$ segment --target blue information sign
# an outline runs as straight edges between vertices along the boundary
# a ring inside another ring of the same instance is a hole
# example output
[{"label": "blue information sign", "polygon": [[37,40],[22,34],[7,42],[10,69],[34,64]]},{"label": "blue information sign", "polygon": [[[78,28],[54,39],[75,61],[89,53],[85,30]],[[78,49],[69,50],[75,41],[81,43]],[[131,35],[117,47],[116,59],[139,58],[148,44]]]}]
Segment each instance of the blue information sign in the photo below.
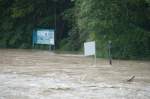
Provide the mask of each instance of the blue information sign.
[{"label": "blue information sign", "polygon": [[55,44],[54,39],[54,30],[46,29],[40,29],[38,30],[33,32],[33,44],[41,44],[54,45]]}]

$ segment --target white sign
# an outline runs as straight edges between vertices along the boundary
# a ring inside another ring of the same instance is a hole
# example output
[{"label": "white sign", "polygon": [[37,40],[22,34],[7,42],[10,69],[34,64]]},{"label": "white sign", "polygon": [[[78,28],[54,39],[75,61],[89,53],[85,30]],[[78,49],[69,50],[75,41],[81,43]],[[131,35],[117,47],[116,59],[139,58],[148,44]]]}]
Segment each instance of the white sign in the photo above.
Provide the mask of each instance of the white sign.
[{"label": "white sign", "polygon": [[85,42],[84,45],[84,55],[86,56],[95,55],[96,53],[95,41],[91,41],[93,42]]}]

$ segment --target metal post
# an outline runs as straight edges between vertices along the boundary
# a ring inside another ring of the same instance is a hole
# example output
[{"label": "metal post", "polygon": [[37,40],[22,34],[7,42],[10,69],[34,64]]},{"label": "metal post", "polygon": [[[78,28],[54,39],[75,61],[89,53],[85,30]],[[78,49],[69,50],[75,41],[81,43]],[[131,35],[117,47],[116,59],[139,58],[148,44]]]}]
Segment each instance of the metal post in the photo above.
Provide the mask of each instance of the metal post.
[{"label": "metal post", "polygon": [[35,30],[33,30],[32,37],[32,48],[34,48],[35,42],[35,38],[36,34],[35,36]]},{"label": "metal post", "polygon": [[109,53],[108,51],[109,55],[109,64],[112,65],[112,61],[111,50],[112,42],[110,40],[108,43],[108,49]]},{"label": "metal post", "polygon": [[49,51],[53,50],[51,49],[51,45],[49,45]]},{"label": "metal post", "polygon": [[55,50],[55,46],[56,42],[55,43],[56,39],[55,41],[56,37],[55,36],[56,36],[57,28],[57,10],[56,6],[57,8],[56,4],[57,0],[55,0],[55,6],[54,11],[55,9],[54,13],[55,13],[54,17],[55,23],[54,37],[54,41],[53,50]]},{"label": "metal post", "polygon": [[96,53],[94,56],[94,61],[96,67],[97,60],[96,62]]},{"label": "metal post", "polygon": [[95,44],[95,50],[94,61],[96,67],[97,62],[96,51],[96,42]]}]

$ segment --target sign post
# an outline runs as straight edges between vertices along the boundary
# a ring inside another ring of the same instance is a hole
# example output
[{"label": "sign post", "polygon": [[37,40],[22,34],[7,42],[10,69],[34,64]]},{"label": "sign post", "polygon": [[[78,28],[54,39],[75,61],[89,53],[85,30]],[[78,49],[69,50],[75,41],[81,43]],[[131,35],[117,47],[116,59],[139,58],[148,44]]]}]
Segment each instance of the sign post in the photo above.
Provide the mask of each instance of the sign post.
[{"label": "sign post", "polygon": [[110,41],[108,41],[108,47],[109,59],[109,64],[112,65],[112,61],[111,52],[112,42]]},{"label": "sign post", "polygon": [[94,63],[96,66],[96,46],[95,41],[90,41],[92,42],[85,42],[84,45],[84,55],[86,56],[90,56],[94,55]]}]

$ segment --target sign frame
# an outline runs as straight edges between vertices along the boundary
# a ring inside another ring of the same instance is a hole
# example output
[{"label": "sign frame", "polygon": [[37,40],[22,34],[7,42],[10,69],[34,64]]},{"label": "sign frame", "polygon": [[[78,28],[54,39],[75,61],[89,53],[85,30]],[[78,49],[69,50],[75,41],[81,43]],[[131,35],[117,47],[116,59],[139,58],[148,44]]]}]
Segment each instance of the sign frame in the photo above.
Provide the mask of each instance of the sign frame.
[{"label": "sign frame", "polygon": [[51,45],[55,45],[55,33],[54,29],[36,29],[38,30],[34,30],[32,36],[32,42],[33,46],[36,44],[40,44]]}]

